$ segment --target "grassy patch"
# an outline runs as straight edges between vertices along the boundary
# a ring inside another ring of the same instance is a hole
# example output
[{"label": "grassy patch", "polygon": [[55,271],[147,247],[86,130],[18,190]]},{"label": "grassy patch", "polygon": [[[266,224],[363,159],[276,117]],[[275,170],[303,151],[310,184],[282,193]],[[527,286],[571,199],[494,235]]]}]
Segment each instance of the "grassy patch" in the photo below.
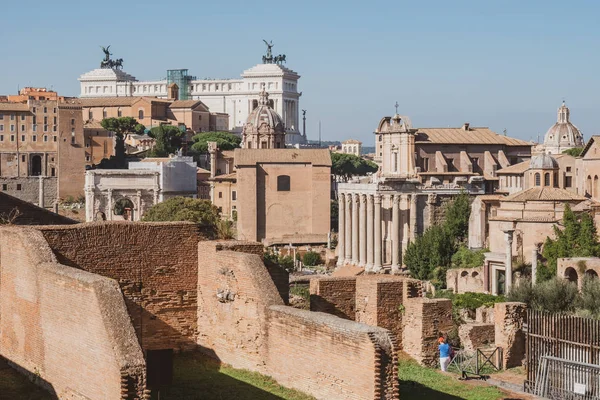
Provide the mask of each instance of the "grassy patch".
[{"label": "grassy patch", "polygon": [[35,385],[23,375],[15,370],[7,366],[4,361],[0,361],[0,399],[38,400],[50,400],[54,398],[47,392]]},{"label": "grassy patch", "polygon": [[[311,400],[315,398],[300,392],[286,388],[280,385],[273,379],[258,373],[245,370],[236,369],[220,364],[216,361],[197,353],[179,354],[174,358],[174,372],[173,383],[170,387],[162,389],[160,395],[160,400],[168,400],[172,399],[185,400],[199,399],[206,400],[221,400],[225,399],[248,400],[254,399],[263,400]],[[155,395],[153,399],[159,398]]]},{"label": "grassy patch", "polygon": [[485,386],[479,382],[475,382],[469,383],[460,381],[455,377],[444,374],[436,370],[420,366],[417,362],[409,359],[400,359],[398,372],[400,381],[400,398],[403,400],[421,400],[425,399],[448,400],[462,399],[469,400],[497,400],[505,397],[501,391],[495,387]]}]

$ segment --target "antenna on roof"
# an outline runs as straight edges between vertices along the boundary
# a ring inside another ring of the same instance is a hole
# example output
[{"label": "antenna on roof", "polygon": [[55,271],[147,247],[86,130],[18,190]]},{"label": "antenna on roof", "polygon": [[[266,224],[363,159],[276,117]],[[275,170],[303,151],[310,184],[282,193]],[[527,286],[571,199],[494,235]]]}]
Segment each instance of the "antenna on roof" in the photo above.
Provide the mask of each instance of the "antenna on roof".
[{"label": "antenna on roof", "polygon": [[503,131],[504,136],[507,136],[507,130],[505,127]]},{"label": "antenna on roof", "polygon": [[321,146],[321,122],[319,119],[319,149]]}]

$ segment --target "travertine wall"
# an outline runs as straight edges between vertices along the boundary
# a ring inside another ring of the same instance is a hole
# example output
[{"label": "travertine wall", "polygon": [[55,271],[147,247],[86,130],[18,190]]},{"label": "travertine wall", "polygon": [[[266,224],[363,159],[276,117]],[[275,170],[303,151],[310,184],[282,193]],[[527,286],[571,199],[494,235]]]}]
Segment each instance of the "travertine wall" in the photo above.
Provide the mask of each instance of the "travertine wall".
[{"label": "travertine wall", "polygon": [[310,284],[310,311],[323,312],[347,319],[355,320],[356,304],[356,277],[328,277],[330,278],[311,279]]},{"label": "travertine wall", "polygon": [[479,292],[484,292],[483,272],[484,266],[473,268],[455,268],[449,269],[446,273],[446,278],[447,288],[454,291],[454,293]]},{"label": "travertine wall", "polygon": [[236,242],[200,242],[198,246],[199,262],[198,287],[198,343],[203,351],[235,367],[258,371],[272,376],[284,385],[307,392],[319,399],[398,399],[397,374],[395,354],[397,350],[395,338],[388,331],[324,314],[295,309],[285,306],[260,256],[251,244]]},{"label": "travertine wall", "polygon": [[404,303],[405,310],[404,319],[404,328],[402,342],[402,346],[405,352],[422,364],[429,366],[436,366],[439,358],[438,349],[438,339],[441,335],[449,332],[453,328],[452,317],[452,302],[448,299],[411,298]]},{"label": "travertine wall", "polygon": [[145,349],[165,349],[186,350],[195,348],[196,329],[198,256],[197,245],[202,236],[196,224],[188,223],[141,223],[119,222],[99,222],[69,226],[53,226],[39,227],[60,263],[117,280],[123,292],[128,309],[141,345]]},{"label": "travertine wall", "polygon": [[[40,182],[40,177],[35,177],[31,176],[27,177],[18,177],[0,177],[0,187],[4,193],[36,205],[39,205]],[[57,201],[57,185],[58,181],[56,177],[42,177],[42,188],[44,196],[44,207],[50,207]],[[3,190],[5,186],[7,190]]]},{"label": "travertine wall", "polygon": [[503,348],[503,364],[504,368],[511,368],[521,366],[525,356],[526,342],[525,332],[523,330],[523,325],[526,320],[526,304],[517,302],[506,302],[504,303],[496,303],[494,307],[495,329],[495,341],[497,346]]},{"label": "travertine wall", "polygon": [[16,366],[28,373],[34,381],[63,399],[145,399],[145,362],[131,323],[117,283],[113,280],[58,264],[50,248],[39,231],[29,228],[6,227],[0,229],[0,303],[0,353]]},{"label": "travertine wall", "polygon": [[12,223],[16,225],[36,225],[59,224],[75,224],[75,221],[68,218],[38,207],[30,203],[0,192],[0,215],[6,218],[16,209],[19,213],[19,215]]}]

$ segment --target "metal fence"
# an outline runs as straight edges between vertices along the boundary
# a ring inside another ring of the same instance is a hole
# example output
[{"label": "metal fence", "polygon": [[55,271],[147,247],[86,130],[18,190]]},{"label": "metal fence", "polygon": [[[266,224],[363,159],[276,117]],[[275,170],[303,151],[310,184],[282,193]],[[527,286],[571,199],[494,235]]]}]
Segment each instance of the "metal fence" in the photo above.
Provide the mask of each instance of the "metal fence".
[{"label": "metal fence", "polygon": [[492,372],[502,370],[502,348],[496,347],[497,348],[485,349],[477,349],[473,351],[460,350],[456,351],[448,367],[448,371],[460,373],[462,378],[465,379],[469,378],[469,375],[473,375],[483,377]]},{"label": "metal fence", "polygon": [[525,328],[526,334],[526,357],[527,379],[525,383],[525,389],[532,393],[552,399],[598,399],[599,388],[597,383],[600,379],[600,368],[597,364],[600,360],[600,321],[592,319],[559,314],[551,314],[537,311],[529,310]]}]

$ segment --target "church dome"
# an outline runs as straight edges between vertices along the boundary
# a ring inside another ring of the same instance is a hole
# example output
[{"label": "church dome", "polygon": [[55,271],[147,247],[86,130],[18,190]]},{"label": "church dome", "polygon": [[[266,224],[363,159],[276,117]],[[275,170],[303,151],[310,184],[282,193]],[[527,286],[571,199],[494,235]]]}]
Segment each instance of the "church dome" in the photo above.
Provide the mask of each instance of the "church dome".
[{"label": "church dome", "polygon": [[550,155],[545,153],[532,157],[529,168],[532,169],[558,169],[559,165],[556,159]]},{"label": "church dome", "polygon": [[245,124],[242,130],[242,148],[285,148],[285,126],[281,117],[271,106],[268,97],[268,93],[263,89],[259,94],[258,104],[249,115]]},{"label": "church dome", "polygon": [[570,111],[563,101],[563,103],[557,113],[557,122],[549,129],[545,135],[544,142],[545,152],[553,154],[559,154],[563,151],[571,148],[584,146],[583,136],[577,127],[570,122]]}]

